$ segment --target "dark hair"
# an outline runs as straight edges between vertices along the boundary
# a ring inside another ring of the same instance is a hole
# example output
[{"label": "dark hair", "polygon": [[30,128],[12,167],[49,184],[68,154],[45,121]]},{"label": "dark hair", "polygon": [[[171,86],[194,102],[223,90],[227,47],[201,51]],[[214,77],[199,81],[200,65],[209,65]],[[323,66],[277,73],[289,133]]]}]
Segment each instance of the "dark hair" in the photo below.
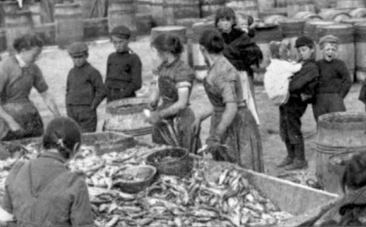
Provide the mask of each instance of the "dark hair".
[{"label": "dark hair", "polygon": [[34,47],[38,47],[42,48],[44,44],[41,38],[35,34],[26,34],[19,37],[14,40],[13,45],[14,49],[19,52],[24,49],[27,50],[29,50],[33,48]]},{"label": "dark hair", "polygon": [[151,44],[151,46],[155,48],[159,51],[166,52],[168,52],[176,56],[180,55],[184,50],[184,47],[181,40],[178,35],[162,33],[155,37]]},{"label": "dark hair", "polygon": [[217,54],[221,53],[224,49],[224,41],[220,33],[215,29],[210,28],[205,30],[204,30],[199,39],[199,44],[205,47],[206,50],[210,53]]},{"label": "dark hair", "polygon": [[45,133],[43,137],[43,148],[48,149],[56,148],[59,152],[64,158],[69,159],[74,151],[73,148],[78,143],[80,147],[81,139],[81,132],[79,127],[75,121],[70,118],[66,117],[59,117],[52,120],[48,125],[46,129]]},{"label": "dark hair", "polygon": [[341,182],[343,190],[345,190],[345,185],[349,188],[354,190],[362,187],[366,185],[366,153],[364,152],[360,152],[362,153],[355,154],[348,162],[345,168],[345,170],[342,178],[342,182]]},{"label": "dark hair", "polygon": [[236,16],[235,12],[232,8],[228,7],[222,7],[217,10],[215,16],[215,25],[217,28],[217,25],[220,19],[224,19],[222,18],[229,20],[233,20],[233,27],[236,26]]}]

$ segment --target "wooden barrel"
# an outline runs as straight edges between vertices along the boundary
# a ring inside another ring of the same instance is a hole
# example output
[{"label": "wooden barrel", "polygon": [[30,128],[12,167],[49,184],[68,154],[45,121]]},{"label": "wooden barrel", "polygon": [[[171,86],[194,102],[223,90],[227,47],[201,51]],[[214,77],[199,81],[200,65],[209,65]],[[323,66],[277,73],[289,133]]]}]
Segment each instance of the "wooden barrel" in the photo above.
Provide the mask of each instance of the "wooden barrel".
[{"label": "wooden barrel", "polygon": [[339,41],[338,54],[337,58],[343,60],[345,63],[349,71],[352,81],[354,80],[355,66],[355,55],[354,34],[354,30],[352,25],[348,24],[337,24],[333,25],[327,25],[321,26],[317,28],[319,32],[318,37],[320,38],[325,35],[333,35],[339,38]]},{"label": "wooden barrel", "polygon": [[137,35],[145,35],[150,33],[152,26],[152,17],[150,13],[140,13],[136,14],[136,21],[137,31]]},{"label": "wooden barrel", "polygon": [[315,13],[313,12],[305,11],[301,11],[303,12],[299,12],[294,15],[293,18],[296,19],[310,20],[323,20],[323,18]]},{"label": "wooden barrel", "polygon": [[366,22],[366,18],[349,18],[351,19],[346,19],[341,21],[341,23],[349,24],[354,25],[357,23],[361,23]]},{"label": "wooden barrel", "polygon": [[284,21],[288,19],[286,16],[280,15],[270,15],[272,16],[263,17],[265,18],[263,20],[265,24],[273,24],[280,25],[278,24],[282,21]]},{"label": "wooden barrel", "polygon": [[199,1],[195,0],[172,0],[168,1],[165,1],[164,6],[165,13],[165,17],[174,18],[172,19],[173,23],[174,25],[177,19],[190,18],[199,18],[200,16],[200,6]]},{"label": "wooden barrel", "polygon": [[334,155],[360,152],[366,152],[366,113],[338,112],[323,115],[319,118],[316,142],[317,157],[316,160],[316,176],[319,183],[326,191],[340,194],[340,184],[339,180],[341,176],[333,171],[329,168],[330,160]]},{"label": "wooden barrel", "polygon": [[158,26],[160,27],[155,27],[151,29],[151,40],[152,40],[156,39],[154,38],[161,34],[172,34],[178,36],[181,40],[184,46],[184,50],[182,54],[181,55],[181,60],[182,60],[188,64],[188,51],[187,42],[188,44],[187,30],[185,27],[181,26]]},{"label": "wooden barrel", "polygon": [[264,12],[272,10],[276,7],[275,6],[276,1],[274,0],[260,0],[256,1],[258,2],[258,8],[260,12]]},{"label": "wooden barrel", "polygon": [[164,0],[151,0],[151,13],[153,22],[153,26],[160,26],[165,24],[164,9]]},{"label": "wooden barrel", "polygon": [[287,12],[289,17],[292,17],[298,12],[304,11],[315,12],[315,7],[313,1],[314,0],[288,0],[287,5]]},{"label": "wooden barrel", "polygon": [[145,121],[146,118],[143,112],[143,110],[147,108],[149,101],[150,100],[146,98],[139,97],[137,98],[129,98],[118,100],[113,101],[107,104],[106,110],[107,116],[103,129],[105,131],[109,131],[122,132],[128,135],[135,136],[140,136],[150,134],[152,129],[151,125]]},{"label": "wooden barrel", "polygon": [[35,26],[40,25],[42,23],[41,18],[40,9],[41,11],[40,3],[38,2],[33,2],[33,3],[29,5],[29,10],[31,11],[33,24]]},{"label": "wooden barrel", "polygon": [[150,13],[151,15],[151,0],[137,0],[136,3],[136,12],[139,14],[145,14]]},{"label": "wooden barrel", "polygon": [[366,17],[366,9],[364,8],[356,8],[352,10],[349,13],[349,15],[353,18],[362,18]]},{"label": "wooden barrel", "polygon": [[92,0],[94,1],[88,0],[74,0],[74,2],[80,4],[81,9],[82,13],[82,17],[85,19],[93,17],[92,15],[92,11],[93,7],[97,4],[98,0]]},{"label": "wooden barrel", "polygon": [[206,20],[202,18],[185,18],[183,19],[179,19],[176,21],[176,25],[179,26],[184,26],[187,30],[187,38],[188,38],[187,43],[188,49],[187,47],[188,55],[188,62],[191,67],[194,68],[193,51],[193,25],[196,23],[201,22],[205,22]]},{"label": "wooden barrel", "polygon": [[33,28],[33,25],[31,16],[31,12],[28,10],[20,10],[13,13],[9,13],[5,15],[5,22],[6,34],[7,46],[9,49],[13,49],[13,41],[18,37],[25,34],[32,32]]},{"label": "wooden barrel", "polygon": [[263,81],[265,70],[268,66],[270,62],[270,52],[269,43],[274,40],[281,40],[282,38],[282,34],[279,26],[274,24],[268,24],[262,27],[256,27],[255,30],[256,34],[254,38],[254,40],[260,48],[263,54],[263,60],[261,63],[259,68],[254,70],[255,72],[254,78],[257,82],[261,82],[262,83]]},{"label": "wooden barrel", "polygon": [[108,19],[107,17],[103,17],[101,18],[91,18],[85,19],[83,20],[84,34],[84,40],[92,40],[100,38],[104,38],[109,36],[108,25]]},{"label": "wooden barrel", "polygon": [[337,3],[336,8],[341,9],[348,9],[361,8],[365,8],[365,4],[364,0],[338,0]]},{"label": "wooden barrel", "polygon": [[[7,42],[6,35],[6,31],[3,27],[3,29],[0,29],[0,52],[3,52],[7,50]],[[1,61],[1,57],[0,59]]]},{"label": "wooden barrel", "polygon": [[290,45],[290,51],[289,56],[292,60],[296,61],[297,59],[297,49],[295,45],[297,38],[303,35],[305,20],[292,19],[288,19],[284,21],[282,21],[279,23],[282,33],[283,38],[289,41]]},{"label": "wooden barrel", "polygon": [[275,3],[275,7],[278,8],[287,7],[287,0],[276,0]]},{"label": "wooden barrel", "polygon": [[55,38],[56,40],[56,28],[55,23],[44,23],[46,24],[41,24],[34,27],[34,30],[37,35],[41,38],[46,46],[51,45],[55,45],[56,43]]},{"label": "wooden barrel", "polygon": [[357,81],[365,81],[366,77],[366,63],[365,59],[366,53],[366,22],[362,23],[358,23],[354,25],[355,48],[356,73],[356,77]]},{"label": "wooden barrel", "polygon": [[212,21],[210,22],[198,22],[193,24],[192,27],[193,36],[192,39],[193,67],[196,73],[196,76],[199,81],[201,81],[206,77],[207,73],[208,67],[205,60],[199,47],[199,39],[203,31],[208,28],[213,28],[214,26],[214,22]]},{"label": "wooden barrel", "polygon": [[348,13],[340,11],[341,10],[331,9],[326,9],[328,10],[323,10],[318,14],[325,20],[333,20],[337,22],[341,22],[343,20],[351,18],[351,17]]},{"label": "wooden barrel", "polygon": [[75,4],[56,4],[55,7],[55,15],[54,15],[56,27],[56,43],[61,47],[65,47],[70,44],[74,42],[83,40],[84,33],[83,32],[83,22],[80,8],[79,4],[73,3]]},{"label": "wooden barrel", "polygon": [[244,11],[245,13],[246,14],[251,16],[254,18],[259,18],[258,10],[258,6],[257,1],[253,0],[242,0],[244,1],[236,0],[227,0],[226,2],[226,6],[231,8],[235,10],[236,11]]},{"label": "wooden barrel", "polygon": [[311,38],[315,43],[315,52],[316,58],[317,60],[322,58],[322,55],[319,47],[318,40],[318,31],[317,29],[319,26],[337,24],[337,22],[333,21],[308,21],[305,23],[304,30],[304,35]]},{"label": "wooden barrel", "polygon": [[136,13],[134,2],[133,0],[109,0],[108,15],[108,23],[109,31],[118,26],[123,25],[127,27],[131,30],[131,35],[132,33],[131,39],[134,39],[136,32],[136,22],[135,11]]},{"label": "wooden barrel", "polygon": [[199,0],[201,8],[201,17],[208,17],[215,14],[218,9],[224,6],[225,6],[225,0]]}]

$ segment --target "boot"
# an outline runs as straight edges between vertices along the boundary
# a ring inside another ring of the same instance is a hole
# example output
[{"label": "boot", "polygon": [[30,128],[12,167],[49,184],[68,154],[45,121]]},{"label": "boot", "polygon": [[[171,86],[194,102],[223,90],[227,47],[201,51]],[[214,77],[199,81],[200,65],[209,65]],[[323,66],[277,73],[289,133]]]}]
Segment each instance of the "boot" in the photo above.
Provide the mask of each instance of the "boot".
[{"label": "boot", "polygon": [[292,163],[295,157],[295,149],[294,145],[287,142],[286,143],[287,155],[284,160],[277,165],[277,167],[281,168],[282,167],[289,165]]},{"label": "boot", "polygon": [[309,167],[308,166],[308,164],[306,160],[305,159],[305,153],[304,142],[302,141],[299,143],[294,145],[295,149],[295,158],[292,164],[288,165],[285,169],[290,171],[293,170],[301,169]]}]

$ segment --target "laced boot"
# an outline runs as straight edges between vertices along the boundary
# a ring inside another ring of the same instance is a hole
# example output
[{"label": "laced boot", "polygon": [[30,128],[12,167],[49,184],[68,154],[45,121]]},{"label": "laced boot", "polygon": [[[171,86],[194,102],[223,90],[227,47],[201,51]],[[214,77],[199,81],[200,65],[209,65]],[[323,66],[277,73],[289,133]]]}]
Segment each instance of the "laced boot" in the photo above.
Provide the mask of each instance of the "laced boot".
[{"label": "laced boot", "polygon": [[295,149],[294,145],[287,142],[286,143],[287,155],[284,160],[277,165],[277,167],[282,168],[280,167],[284,167],[291,164],[293,161],[295,157]]},{"label": "laced boot", "polygon": [[308,164],[306,160],[305,159],[305,152],[304,143],[303,141],[298,144],[295,144],[295,158],[292,164],[288,165],[285,169],[290,171],[292,170],[303,169],[308,167]]}]

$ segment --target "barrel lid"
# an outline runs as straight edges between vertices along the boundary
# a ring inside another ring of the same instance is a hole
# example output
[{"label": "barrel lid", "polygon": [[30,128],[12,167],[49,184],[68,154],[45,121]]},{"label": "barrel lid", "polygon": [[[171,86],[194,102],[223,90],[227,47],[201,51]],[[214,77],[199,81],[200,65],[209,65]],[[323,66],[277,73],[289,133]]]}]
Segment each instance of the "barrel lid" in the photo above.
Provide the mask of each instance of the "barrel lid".
[{"label": "barrel lid", "polygon": [[325,20],[321,21],[307,21],[305,24],[305,25],[316,26],[328,25],[333,24],[337,24],[337,22],[328,20]]},{"label": "barrel lid", "polygon": [[338,23],[336,24],[322,25],[317,28],[322,29],[350,29],[348,28],[352,29],[353,27],[352,25],[348,24],[342,24]]},{"label": "barrel lid", "polygon": [[160,26],[152,28],[152,32],[165,32],[180,31],[184,31],[187,29],[183,26]]},{"label": "barrel lid", "polygon": [[362,129],[366,129],[366,113],[358,112],[335,112],[337,113],[333,113],[325,114],[319,117],[318,127],[320,128],[333,129],[341,129],[345,130],[346,129],[351,130]]},{"label": "barrel lid", "polygon": [[350,19],[345,19],[341,21],[342,23],[351,24],[353,25],[360,22],[366,22],[366,18],[348,18]]},{"label": "barrel lid", "polygon": [[354,27],[355,29],[360,28],[365,28],[366,26],[366,17],[365,19],[364,17],[365,21],[356,23],[355,22]]}]

